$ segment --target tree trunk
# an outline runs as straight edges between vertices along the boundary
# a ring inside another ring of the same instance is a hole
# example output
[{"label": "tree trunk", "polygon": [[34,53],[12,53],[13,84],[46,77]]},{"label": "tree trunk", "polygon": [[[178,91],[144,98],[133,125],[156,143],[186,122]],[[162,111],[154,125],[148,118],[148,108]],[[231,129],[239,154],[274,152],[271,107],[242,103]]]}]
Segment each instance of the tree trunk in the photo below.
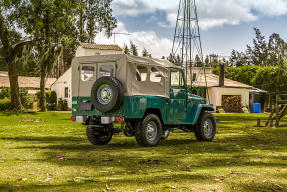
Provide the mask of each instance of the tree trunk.
[{"label": "tree trunk", "polygon": [[12,62],[8,64],[8,70],[10,85],[11,103],[10,109],[13,110],[21,110],[22,108],[20,97],[19,88],[18,80],[18,76],[16,68],[16,64]]},{"label": "tree trunk", "polygon": [[43,65],[45,64],[43,64],[41,65],[40,80],[40,104],[41,112],[45,112],[46,110],[46,101],[45,88],[46,76],[46,72]]},{"label": "tree trunk", "polygon": [[15,55],[13,55],[13,50],[11,42],[7,28],[5,24],[4,19],[2,15],[1,8],[0,10],[0,39],[2,43],[3,47],[4,55],[6,63],[8,67],[8,71],[10,84],[11,104],[11,110],[21,110],[22,108],[19,91],[18,76],[16,64],[14,60]]}]

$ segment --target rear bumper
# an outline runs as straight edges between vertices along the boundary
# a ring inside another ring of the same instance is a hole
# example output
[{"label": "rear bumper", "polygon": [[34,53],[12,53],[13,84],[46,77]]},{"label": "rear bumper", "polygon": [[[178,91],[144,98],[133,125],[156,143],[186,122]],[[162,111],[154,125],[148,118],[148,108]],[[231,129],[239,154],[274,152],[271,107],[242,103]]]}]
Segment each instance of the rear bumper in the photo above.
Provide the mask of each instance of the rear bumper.
[{"label": "rear bumper", "polygon": [[85,123],[87,121],[88,117],[89,116],[72,116],[72,120],[76,122],[83,123]]}]

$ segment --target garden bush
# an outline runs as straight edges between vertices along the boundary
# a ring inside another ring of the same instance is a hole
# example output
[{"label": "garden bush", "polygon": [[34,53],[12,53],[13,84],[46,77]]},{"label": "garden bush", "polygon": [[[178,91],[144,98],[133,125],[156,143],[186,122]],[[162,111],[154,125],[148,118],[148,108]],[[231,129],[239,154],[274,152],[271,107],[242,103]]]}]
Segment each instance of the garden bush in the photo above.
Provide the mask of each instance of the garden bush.
[{"label": "garden bush", "polygon": [[61,111],[68,111],[69,110],[67,101],[62,99],[62,97],[58,102],[58,110]]},{"label": "garden bush", "polygon": [[0,99],[0,111],[5,111],[10,109],[11,104],[11,100],[8,98],[3,98],[5,99]]},{"label": "garden bush", "polygon": [[[57,95],[55,91],[46,91],[45,94],[46,96],[47,110],[51,111],[56,110],[57,110]],[[40,100],[40,92],[39,90],[36,94],[38,100],[39,102]],[[39,106],[40,104],[38,101]]]}]

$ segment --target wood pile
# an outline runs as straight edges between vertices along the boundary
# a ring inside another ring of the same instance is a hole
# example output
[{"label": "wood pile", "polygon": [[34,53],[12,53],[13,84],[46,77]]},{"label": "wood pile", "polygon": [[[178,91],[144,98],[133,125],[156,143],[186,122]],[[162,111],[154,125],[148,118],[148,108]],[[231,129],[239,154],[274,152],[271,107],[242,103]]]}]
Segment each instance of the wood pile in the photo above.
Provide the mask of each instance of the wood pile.
[{"label": "wood pile", "polygon": [[225,111],[225,112],[230,113],[240,113],[242,112],[241,97],[242,96],[223,96],[223,107]]}]

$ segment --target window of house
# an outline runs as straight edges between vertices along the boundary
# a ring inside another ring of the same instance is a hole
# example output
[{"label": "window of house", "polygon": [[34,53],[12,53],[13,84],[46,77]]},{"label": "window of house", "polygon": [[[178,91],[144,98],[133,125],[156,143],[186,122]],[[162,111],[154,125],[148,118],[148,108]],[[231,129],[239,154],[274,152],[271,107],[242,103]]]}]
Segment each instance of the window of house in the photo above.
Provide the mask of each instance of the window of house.
[{"label": "window of house", "polygon": [[152,67],[151,70],[150,77],[150,81],[153,82],[161,82],[162,77],[162,73],[160,69],[157,67]]},{"label": "window of house", "polygon": [[172,69],[171,72],[171,87],[184,87],[185,85],[184,79],[184,75],[182,71],[176,69]]},{"label": "window of house", "polygon": [[65,87],[65,98],[68,98],[69,97],[69,93],[67,92],[69,91],[68,87]]},{"label": "window of house", "polygon": [[141,66],[137,66],[136,71],[136,80],[139,81],[146,81],[147,77],[148,71],[147,67]]},{"label": "window of house", "polygon": [[196,81],[197,75],[198,74],[194,73],[193,72],[192,81]]},{"label": "window of house", "polygon": [[101,65],[99,71],[100,78],[101,77],[106,76],[113,76],[114,72],[114,67],[111,65]]},{"label": "window of house", "polygon": [[94,79],[94,66],[83,66],[81,72],[81,80],[85,82],[88,81],[93,81]]}]

